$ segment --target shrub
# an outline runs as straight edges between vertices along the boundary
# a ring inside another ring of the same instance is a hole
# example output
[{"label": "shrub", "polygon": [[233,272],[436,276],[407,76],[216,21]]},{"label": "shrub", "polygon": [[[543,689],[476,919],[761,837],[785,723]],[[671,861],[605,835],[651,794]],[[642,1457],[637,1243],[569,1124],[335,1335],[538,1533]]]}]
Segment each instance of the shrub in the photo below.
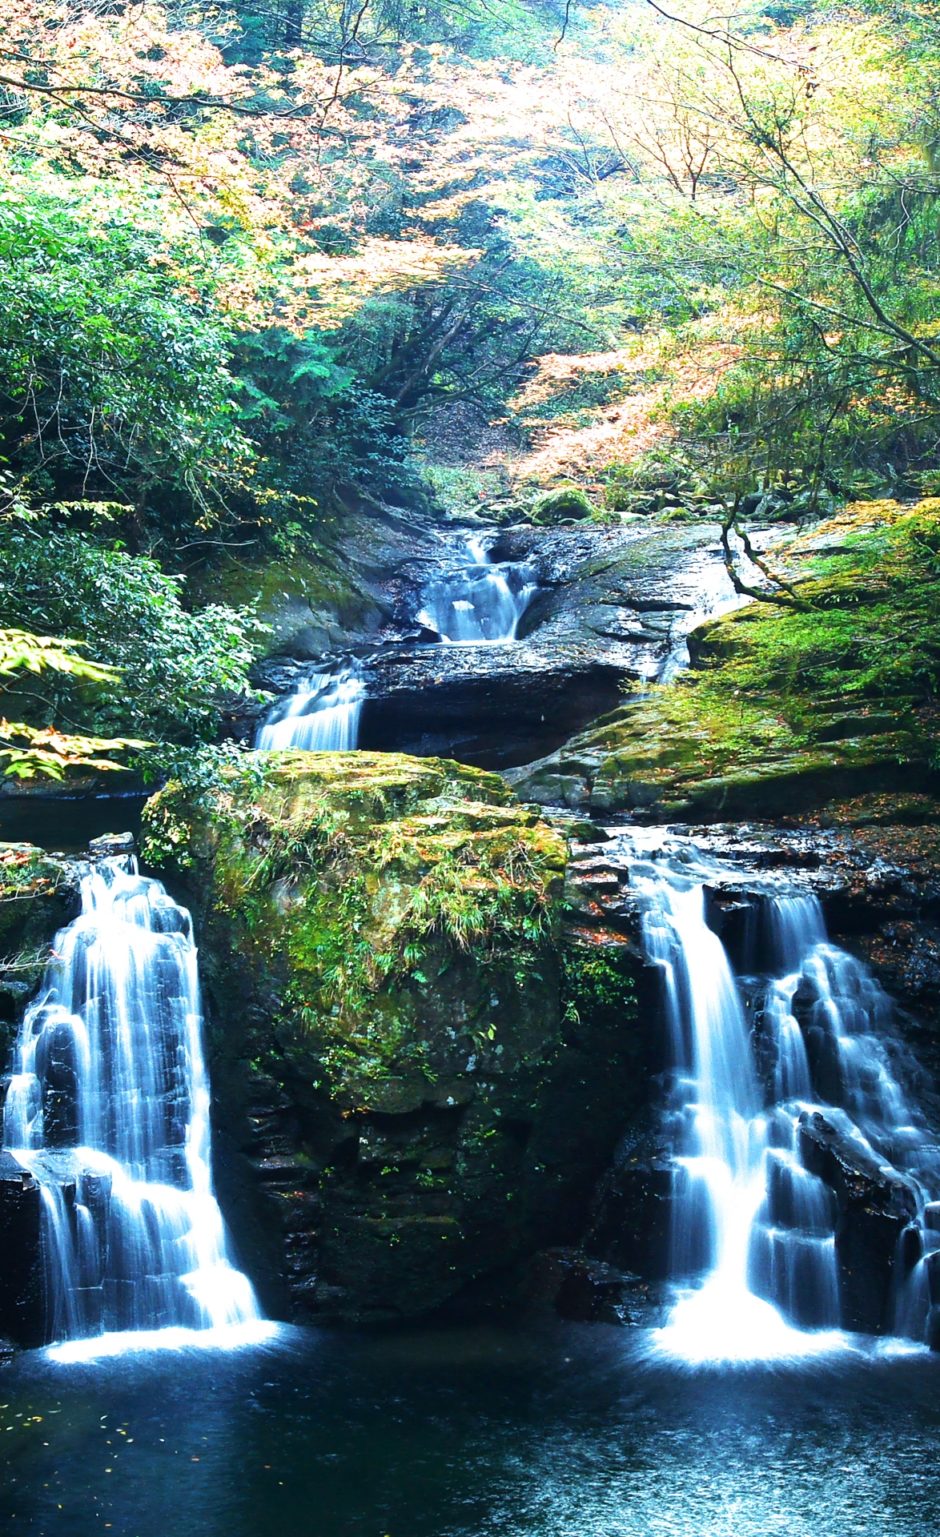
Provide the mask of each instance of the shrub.
[{"label": "shrub", "polygon": [[54,633],[87,643],[93,661],[118,669],[122,677],[113,688],[90,695],[72,676],[51,673],[39,697],[32,696],[32,713],[91,729],[180,742],[206,741],[217,734],[225,700],[247,692],[247,671],[252,659],[252,642],[261,628],[252,614],[215,604],[190,613],[182,605],[184,578],[165,574],[154,560],[106,548],[75,532],[35,534],[28,531],[10,537],[0,549],[0,625]]}]

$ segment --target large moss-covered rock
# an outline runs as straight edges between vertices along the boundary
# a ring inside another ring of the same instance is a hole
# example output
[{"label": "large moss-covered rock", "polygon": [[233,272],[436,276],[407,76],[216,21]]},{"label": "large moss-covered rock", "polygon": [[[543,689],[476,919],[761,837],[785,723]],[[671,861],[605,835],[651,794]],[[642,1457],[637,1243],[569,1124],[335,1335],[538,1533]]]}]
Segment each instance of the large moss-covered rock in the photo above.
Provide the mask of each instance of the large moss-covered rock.
[{"label": "large moss-covered rock", "polygon": [[538,495],[533,502],[530,515],[533,523],[550,525],[569,520],[590,519],[595,513],[594,506],[584,491],[575,485],[562,485]]},{"label": "large moss-covered rock", "polygon": [[931,781],[930,745],[918,723],[906,712],[871,714],[865,707],[851,714],[836,702],[815,700],[813,724],[788,722],[784,700],[753,700],[740,696],[717,700],[691,676],[652,692],[605,718],[551,757],[510,774],[522,794],[547,804],[586,806],[603,813],[631,810],[650,820],[726,820],[754,816],[772,819],[812,810],[835,798],[894,787],[902,772],[914,786],[925,787]]},{"label": "large moss-covered rock", "polygon": [[438,1308],[542,1246],[578,1236],[590,1192],[642,1087],[642,1043],[634,1022],[633,953],[624,942],[603,946],[569,933],[564,918],[567,842],[535,812],[515,804],[500,777],[440,760],[389,755],[287,753],[251,760],[199,795],[169,784],[147,808],[145,855],[185,878],[196,913],[208,1003],[224,1200],[271,1301],[346,1318],[407,1316]]},{"label": "large moss-covered rock", "polygon": [[786,816],[838,800],[897,788],[925,792],[937,791],[938,733],[936,690],[940,672],[940,581],[936,553],[940,546],[940,501],[930,500],[911,510],[894,503],[859,504],[820,528],[774,552],[774,558],[788,585],[777,589],[777,602],[758,602],[701,628],[690,637],[693,668],[667,686],[647,690],[590,727],[558,752],[510,775],[522,794],[547,804],[585,805],[606,813],[628,809],[655,820]]}]

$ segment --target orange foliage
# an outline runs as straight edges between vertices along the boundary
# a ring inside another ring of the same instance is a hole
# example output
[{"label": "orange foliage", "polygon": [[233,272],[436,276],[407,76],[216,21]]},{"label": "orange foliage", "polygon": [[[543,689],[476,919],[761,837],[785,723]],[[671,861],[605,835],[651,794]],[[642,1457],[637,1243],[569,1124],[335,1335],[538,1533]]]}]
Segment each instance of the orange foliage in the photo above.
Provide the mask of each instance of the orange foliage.
[{"label": "orange foliage", "polygon": [[[670,399],[701,400],[715,392],[725,372],[742,358],[745,349],[738,343],[724,343],[703,340],[669,360],[663,378],[644,387],[643,383],[600,410],[597,419],[586,426],[571,425],[563,420],[547,423],[536,418],[523,419],[531,434],[532,449],[512,462],[514,474],[545,485],[559,478],[593,481],[611,464],[629,465],[673,435],[662,409]],[[566,374],[564,365],[584,360],[551,358],[540,360],[539,372],[518,398],[521,404],[530,390],[572,381],[578,369]],[[647,374],[658,362],[653,349],[647,349],[618,364],[625,376]],[[623,359],[623,354],[603,354],[594,357]],[[535,399],[546,399],[548,394],[536,394]],[[548,363],[547,377],[540,365]]]},{"label": "orange foliage", "polygon": [[[394,167],[406,153],[399,88],[381,76],[387,111],[378,124],[360,110],[380,78],[375,70],[337,71],[309,55],[296,56],[289,80],[268,67],[231,66],[190,16],[182,27],[161,4],[79,10],[47,0],[0,0],[0,79],[8,104],[19,109],[0,123],[0,173],[10,186],[40,180],[52,195],[97,199],[106,218],[117,198],[124,214],[165,242],[167,262],[175,246],[211,229],[237,238],[231,250],[204,249],[215,268],[214,296],[220,307],[249,324],[267,320],[275,282],[280,323],[301,328],[315,314],[319,323],[337,324],[371,294],[433,282],[478,254],[416,228],[395,239],[370,237],[366,231],[377,167]],[[226,30],[214,14],[213,33]]]}]

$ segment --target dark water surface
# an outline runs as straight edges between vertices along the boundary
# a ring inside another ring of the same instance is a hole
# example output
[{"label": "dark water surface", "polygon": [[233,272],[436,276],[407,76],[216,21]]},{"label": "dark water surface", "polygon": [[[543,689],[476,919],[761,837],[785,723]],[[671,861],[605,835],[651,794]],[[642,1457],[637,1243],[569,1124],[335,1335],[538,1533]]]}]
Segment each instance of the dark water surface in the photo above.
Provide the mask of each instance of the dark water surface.
[{"label": "dark water surface", "polygon": [[140,831],[142,809],[151,791],[129,791],[120,793],[95,795],[81,794],[56,796],[43,794],[0,796],[0,841],[29,842],[50,851],[69,853],[84,853],[90,839],[118,832],[130,831],[137,837]]},{"label": "dark water surface", "polygon": [[885,1361],[851,1359],[799,1369],[683,1372],[636,1358],[635,1336],[611,1329],[571,1326],[540,1333],[452,1330],[368,1337],[290,1330],[268,1345],[232,1352],[161,1353],[68,1367],[29,1355],[0,1371],[0,1532],[70,1537],[109,1531],[121,1537],[537,1537],[927,1537],[940,1531],[940,1359],[922,1356]]}]

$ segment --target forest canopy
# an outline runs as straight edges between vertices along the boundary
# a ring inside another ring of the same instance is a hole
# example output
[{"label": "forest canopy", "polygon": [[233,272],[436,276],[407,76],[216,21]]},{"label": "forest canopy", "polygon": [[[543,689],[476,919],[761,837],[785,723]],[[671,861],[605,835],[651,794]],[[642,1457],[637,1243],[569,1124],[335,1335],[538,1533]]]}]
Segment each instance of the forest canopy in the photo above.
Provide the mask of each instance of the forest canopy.
[{"label": "forest canopy", "polygon": [[[293,0],[222,5],[0,2],[0,516],[5,524],[0,627],[76,643],[99,679],[40,668],[25,700],[11,674],[7,713],[35,731],[62,719],[78,733],[187,742],[214,738],[223,699],[244,690],[257,629],[250,611],[196,603],[200,574],[230,551],[256,561],[315,553],[350,510],[577,485],[611,515],[671,505],[720,517],[751,505],[824,511],[851,496],[930,493],[938,487],[938,230],[940,6],[747,4],[730,20],[702,0],[594,4],[571,0]],[[112,603],[168,672],[159,710],[145,707],[141,654],[97,615]],[[199,685],[186,673],[185,654],[199,658]]]}]

